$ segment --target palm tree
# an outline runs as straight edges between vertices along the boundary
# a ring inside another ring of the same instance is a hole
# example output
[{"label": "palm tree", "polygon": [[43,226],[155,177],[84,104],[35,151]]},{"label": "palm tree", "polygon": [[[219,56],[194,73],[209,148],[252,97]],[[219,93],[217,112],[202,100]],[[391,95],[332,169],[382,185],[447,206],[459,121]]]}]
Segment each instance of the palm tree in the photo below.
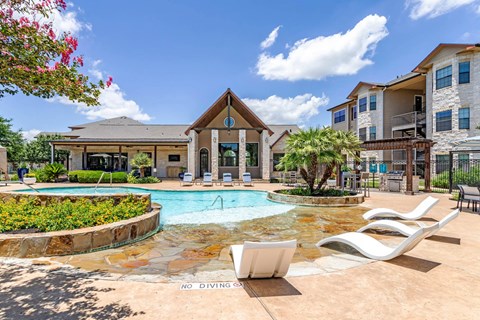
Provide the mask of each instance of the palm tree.
[{"label": "palm tree", "polygon": [[153,166],[152,165],[152,159],[150,159],[146,153],[137,153],[130,162],[133,168],[138,168],[140,172],[140,177],[143,178],[144,176],[144,168]]},{"label": "palm tree", "polygon": [[[343,162],[343,153],[357,158],[356,153],[360,151],[360,145],[361,143],[353,133],[349,132],[336,131],[329,127],[322,128],[311,128],[303,130],[291,135],[287,141],[285,156],[281,159],[277,169],[294,170],[298,168],[302,177],[306,182],[311,194],[321,189],[331,175],[336,165]],[[325,165],[325,170],[316,188],[315,183],[319,169],[321,165]]]},{"label": "palm tree", "polygon": [[353,132],[337,131],[329,128],[330,143],[330,147],[338,156],[331,162],[326,164],[325,169],[317,187],[317,190],[321,189],[323,186],[332,175],[336,167],[342,164],[344,160],[343,156],[346,155],[350,157],[358,160],[358,154],[361,150],[360,146],[362,142],[358,138]]}]

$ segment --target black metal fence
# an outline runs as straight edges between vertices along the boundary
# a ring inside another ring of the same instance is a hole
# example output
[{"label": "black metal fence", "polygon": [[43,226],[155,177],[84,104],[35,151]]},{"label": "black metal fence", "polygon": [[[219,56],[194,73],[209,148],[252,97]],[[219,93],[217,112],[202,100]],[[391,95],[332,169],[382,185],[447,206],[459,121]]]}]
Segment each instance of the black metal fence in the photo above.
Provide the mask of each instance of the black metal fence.
[{"label": "black metal fence", "polygon": [[[480,159],[453,159],[451,162],[448,158],[444,160],[432,160],[430,164],[431,178],[431,191],[439,193],[453,193],[458,192],[458,185],[480,186]],[[342,167],[342,171],[353,171],[370,172],[370,187],[375,188],[379,188],[380,182],[380,175],[393,171],[406,171],[406,161],[397,160],[391,161],[364,161],[356,162],[350,161],[345,163]],[[425,186],[425,162],[422,160],[416,160],[414,163],[413,172],[414,176],[418,176],[419,191],[423,191]]]}]

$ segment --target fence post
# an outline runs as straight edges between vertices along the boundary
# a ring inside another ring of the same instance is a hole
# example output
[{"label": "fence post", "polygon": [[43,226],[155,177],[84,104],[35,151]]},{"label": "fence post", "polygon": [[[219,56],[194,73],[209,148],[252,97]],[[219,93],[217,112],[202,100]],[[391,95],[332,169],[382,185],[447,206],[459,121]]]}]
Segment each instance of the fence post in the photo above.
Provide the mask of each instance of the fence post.
[{"label": "fence post", "polygon": [[453,185],[453,152],[451,151],[449,151],[449,193],[452,193]]}]

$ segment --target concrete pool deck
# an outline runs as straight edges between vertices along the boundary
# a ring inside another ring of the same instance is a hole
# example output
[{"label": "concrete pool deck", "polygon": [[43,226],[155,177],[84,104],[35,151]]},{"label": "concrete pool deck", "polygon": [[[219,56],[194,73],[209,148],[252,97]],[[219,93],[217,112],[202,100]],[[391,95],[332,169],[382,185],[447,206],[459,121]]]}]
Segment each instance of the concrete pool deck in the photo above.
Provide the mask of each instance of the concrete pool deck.
[{"label": "concrete pool deck", "polygon": [[[476,319],[480,313],[480,243],[478,235],[480,228],[480,216],[465,210],[432,239],[425,240],[405,255],[387,262],[362,263],[348,269],[334,270],[321,274],[305,276],[288,276],[284,279],[252,280],[244,282],[242,287],[234,289],[181,290],[181,286],[191,281],[162,283],[149,281],[149,277],[117,277],[98,272],[88,272],[66,267],[58,261],[32,260],[13,261],[4,259],[0,261],[0,318],[21,318],[27,315],[36,319],[66,318],[153,319],[382,319],[386,318],[403,319]],[[401,194],[372,192],[371,197],[366,199],[364,207],[388,207],[407,212],[427,195],[406,196]],[[451,211],[456,204],[448,195],[432,194],[442,200],[427,217],[438,220]],[[155,189],[181,189],[177,181],[170,181],[155,185]],[[278,185],[258,183],[251,189],[262,190],[278,189]],[[182,189],[207,189],[199,185]],[[342,252],[326,249],[337,255]],[[349,255],[354,261],[358,255]],[[211,284],[216,282],[212,279],[206,282]],[[328,255],[319,259],[330,259]]]}]

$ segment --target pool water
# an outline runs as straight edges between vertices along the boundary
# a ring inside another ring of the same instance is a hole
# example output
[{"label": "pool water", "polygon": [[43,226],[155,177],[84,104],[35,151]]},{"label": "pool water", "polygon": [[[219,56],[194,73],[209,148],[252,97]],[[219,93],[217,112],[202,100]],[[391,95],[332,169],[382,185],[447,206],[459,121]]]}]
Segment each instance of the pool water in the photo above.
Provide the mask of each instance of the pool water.
[{"label": "pool water", "polygon": [[[273,202],[267,199],[267,193],[262,191],[240,190],[219,190],[197,191],[176,191],[154,190],[139,188],[130,188],[126,187],[118,188],[103,188],[83,187],[71,187],[67,188],[42,188],[37,190],[46,193],[71,194],[101,194],[124,193],[147,193],[151,194],[151,201],[162,205],[161,216],[161,225],[178,224],[197,224],[220,223],[230,223],[267,217],[284,213],[294,208],[294,206]],[[29,192],[32,190],[22,190],[22,192]],[[223,211],[221,207],[222,202],[223,198]]]}]

